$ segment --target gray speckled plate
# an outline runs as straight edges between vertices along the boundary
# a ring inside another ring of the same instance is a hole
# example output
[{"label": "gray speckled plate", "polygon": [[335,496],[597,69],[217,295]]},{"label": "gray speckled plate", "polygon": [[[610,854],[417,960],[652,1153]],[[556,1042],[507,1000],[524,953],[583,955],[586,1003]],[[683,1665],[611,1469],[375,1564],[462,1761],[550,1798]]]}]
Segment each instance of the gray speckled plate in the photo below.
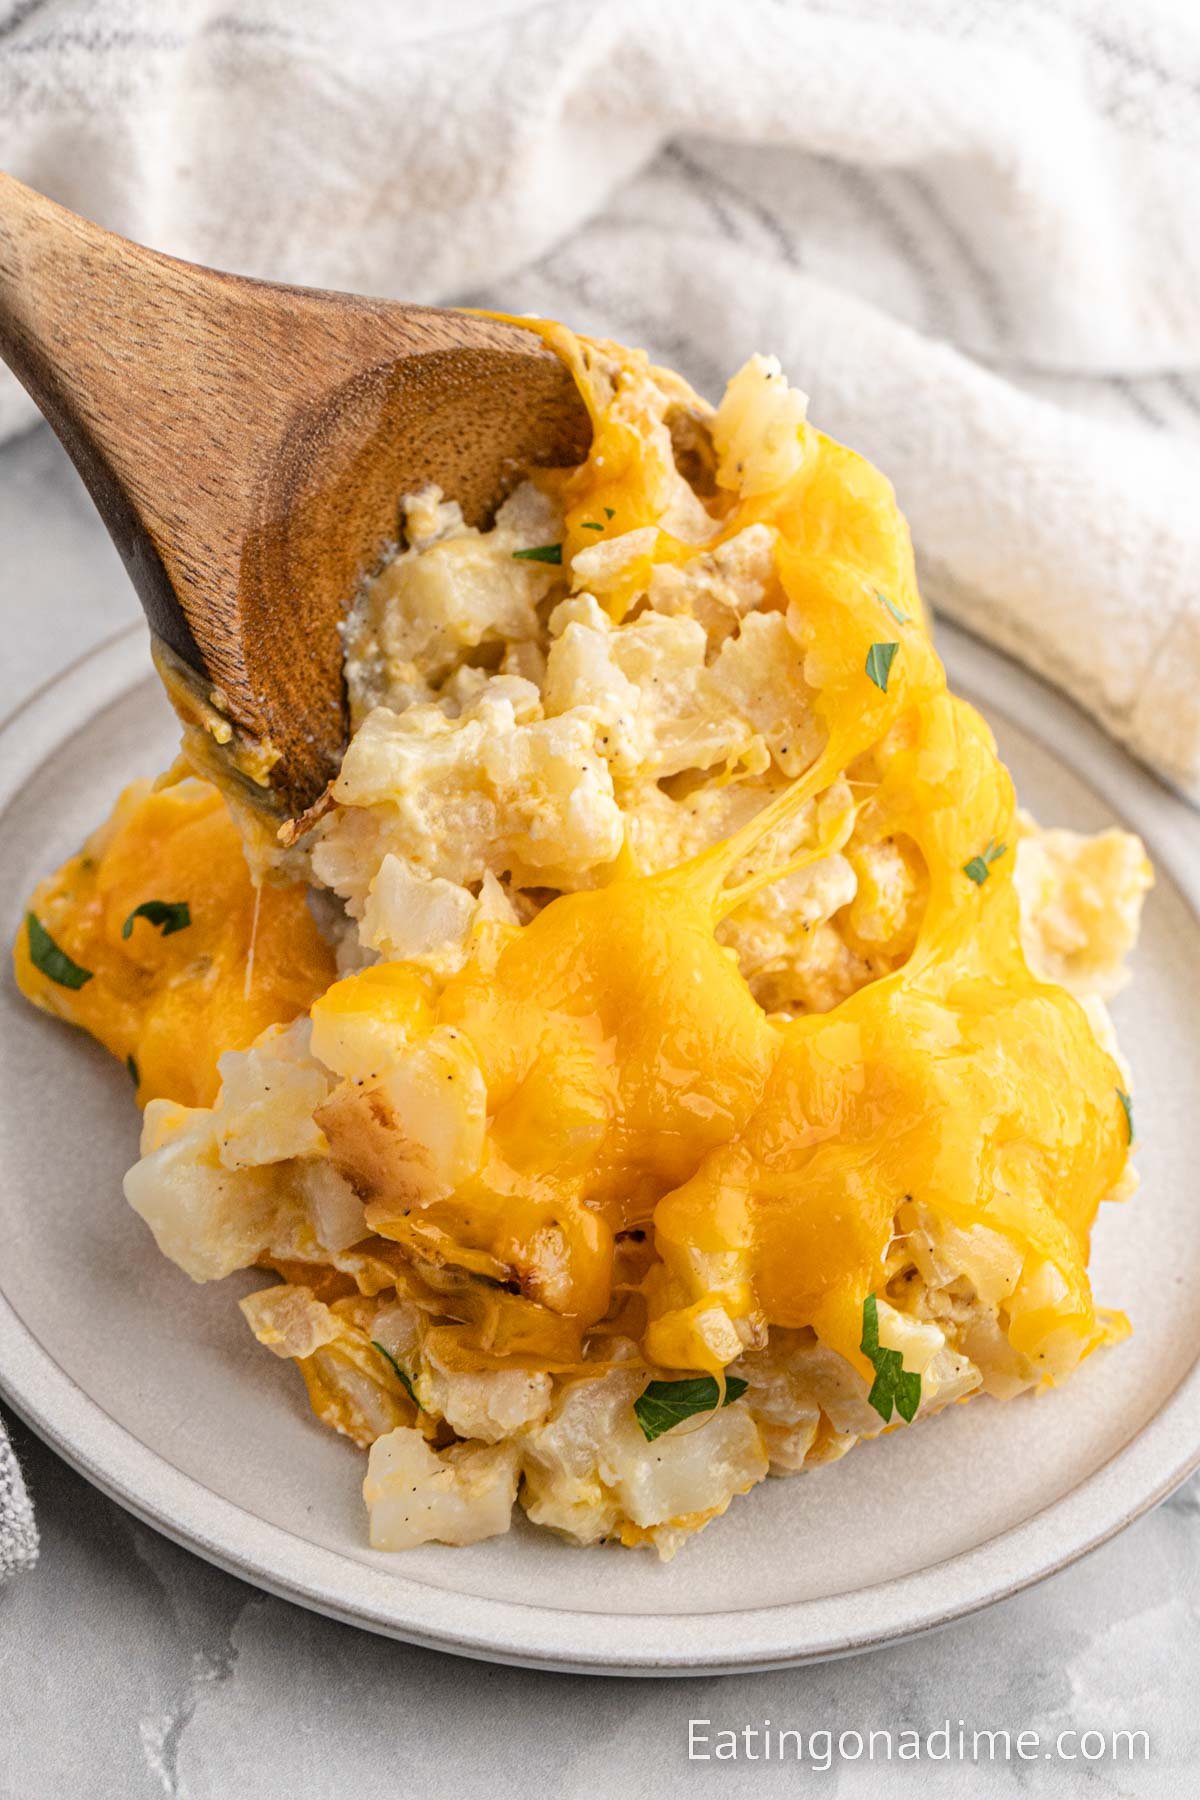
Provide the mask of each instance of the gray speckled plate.
[{"label": "gray speckled plate", "polygon": [[[0,1392],[28,1423],[100,1488],[169,1536],[257,1585],[350,1622],[444,1650],[517,1663],[610,1673],[684,1673],[768,1667],[847,1653],[942,1623],[1023,1587],[1095,1546],[1168,1493],[1200,1460],[1200,1243],[1193,1190],[1200,1153],[1200,825],[1189,811],[1048,690],[973,641],[946,631],[943,644],[957,686],[984,703],[1025,802],[1045,820],[1094,829],[1119,819],[1143,832],[1158,870],[1132,986],[1116,1007],[1124,1045],[1134,1061],[1143,1188],[1131,1206],[1103,1211],[1092,1265],[1099,1299],[1129,1310],[1136,1335],[1116,1351],[1094,1357],[1064,1390],[1002,1407],[985,1400],[873,1445],[806,1479],[764,1483],[663,1568],[645,1554],[572,1549],[518,1521],[508,1536],[464,1551],[432,1547],[394,1557],[369,1550],[359,1490],[366,1458],[313,1421],[293,1371],[255,1346],[232,1301],[260,1277],[197,1288],[163,1258],[120,1194],[121,1173],[136,1154],[137,1120],[125,1071],[88,1040],[26,1007],[5,973],[0,1062]],[[33,881],[79,844],[125,780],[166,766],[177,736],[138,630],[126,632],[33,698],[0,733],[0,922],[10,932]]]}]

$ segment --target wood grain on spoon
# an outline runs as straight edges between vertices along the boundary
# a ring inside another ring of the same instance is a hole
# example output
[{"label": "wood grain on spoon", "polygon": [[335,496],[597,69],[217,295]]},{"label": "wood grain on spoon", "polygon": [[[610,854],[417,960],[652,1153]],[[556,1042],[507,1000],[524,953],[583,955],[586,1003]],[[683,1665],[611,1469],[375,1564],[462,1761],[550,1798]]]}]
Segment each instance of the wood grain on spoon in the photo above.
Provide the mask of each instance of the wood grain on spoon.
[{"label": "wood grain on spoon", "polygon": [[134,580],[185,722],[204,725],[255,799],[288,820],[315,802],[338,767],[347,725],[338,625],[361,580],[396,536],[399,496],[433,480],[461,503],[469,522],[483,523],[529,465],[580,461],[591,435],[586,413],[566,369],[530,332],[472,315],[257,282],[177,261],[110,234],[0,173],[0,351],[69,450]]}]

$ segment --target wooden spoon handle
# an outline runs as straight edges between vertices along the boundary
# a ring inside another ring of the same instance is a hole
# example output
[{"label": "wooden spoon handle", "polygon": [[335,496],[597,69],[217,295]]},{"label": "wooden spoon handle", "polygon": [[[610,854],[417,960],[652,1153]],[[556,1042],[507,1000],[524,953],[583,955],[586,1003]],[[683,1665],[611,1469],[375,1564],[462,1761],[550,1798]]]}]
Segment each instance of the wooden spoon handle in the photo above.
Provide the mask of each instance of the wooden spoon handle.
[{"label": "wooden spoon handle", "polygon": [[139,479],[126,454],[133,445],[128,423],[143,408],[147,374],[145,349],[163,332],[163,306],[171,301],[154,274],[168,260],[109,234],[0,172],[0,354],[24,385],[69,452],[94,499],[137,588],[154,632],[189,662],[199,661],[199,652],[138,507]]},{"label": "wooden spoon handle", "polygon": [[249,750],[240,765],[252,785],[271,786],[277,809],[292,817],[313,802],[338,764],[346,730],[338,623],[361,578],[396,532],[398,496],[433,480],[459,500],[468,519],[482,521],[528,464],[578,461],[591,432],[567,371],[528,331],[493,319],[260,283],[187,264],[117,238],[0,173],[0,350],[66,445],[117,544],[155,634],[193,685],[193,721]]}]

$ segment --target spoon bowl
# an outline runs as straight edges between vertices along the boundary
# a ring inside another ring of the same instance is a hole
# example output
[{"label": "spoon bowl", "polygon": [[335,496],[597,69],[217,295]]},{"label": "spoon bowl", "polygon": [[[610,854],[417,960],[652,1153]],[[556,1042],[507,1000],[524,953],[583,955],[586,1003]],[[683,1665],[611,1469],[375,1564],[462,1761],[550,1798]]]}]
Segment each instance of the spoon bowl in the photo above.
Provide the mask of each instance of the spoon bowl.
[{"label": "spoon bowl", "polygon": [[459,502],[469,523],[483,524],[529,467],[576,463],[586,454],[591,425],[568,371],[531,331],[488,317],[254,281],[179,261],[107,233],[0,172],[0,355],[23,383],[70,453],[125,562],[150,623],[159,667],[182,719],[190,757],[265,811],[273,829],[306,813],[336,773],[348,731],[339,625],[358,587],[397,536],[399,497],[433,481]]}]

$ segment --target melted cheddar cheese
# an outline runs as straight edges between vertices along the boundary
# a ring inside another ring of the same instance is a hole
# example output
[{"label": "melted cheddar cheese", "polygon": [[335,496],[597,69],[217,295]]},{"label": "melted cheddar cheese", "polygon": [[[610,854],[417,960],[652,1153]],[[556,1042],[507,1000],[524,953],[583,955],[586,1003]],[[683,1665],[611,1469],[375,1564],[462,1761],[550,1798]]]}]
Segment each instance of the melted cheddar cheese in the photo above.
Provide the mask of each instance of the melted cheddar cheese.
[{"label": "melted cheddar cheese", "polygon": [[[35,1005],[85,1029],[117,1057],[137,1068],[139,1101],[165,1097],[192,1105],[210,1104],[218,1089],[217,1059],[223,1051],[245,1047],[267,1027],[302,1014],[333,977],[334,962],[309,916],[303,885],[253,887],[234,824],[219,793],[203,782],[187,780],[157,790],[140,783],[124,790],[109,820],[80,852],[35,890],[28,907],[59,946],[92,978],[75,990],[57,983],[32,962],[28,930],[21,928],[14,946],[15,975],[20,989]],[[145,918],[135,920],[127,937],[123,928],[136,908],[154,899],[187,903],[191,919],[188,928],[165,935]]]},{"label": "melted cheddar cheese", "polygon": [[[659,1367],[719,1371],[745,1348],[735,1321],[812,1329],[866,1375],[871,1367],[860,1350],[863,1300],[878,1282],[899,1204],[915,1195],[962,1227],[985,1222],[1021,1249],[1025,1272],[1010,1302],[1013,1341],[1036,1357],[1051,1331],[1076,1344],[1074,1360],[1102,1340],[1086,1270],[1096,1208],[1118,1183],[1129,1153],[1120,1075],[1076,998],[1030,975],[1022,953],[1014,882],[1016,830],[1012,784],[980,715],[947,691],[914,585],[906,533],[886,481],[850,451],[819,438],[800,476],[779,496],[742,503],[724,522],[727,534],[762,519],[779,531],[779,575],[803,634],[796,653],[816,669],[825,747],[814,767],[736,836],[678,869],[647,877],[620,865],[602,888],[555,898],[527,926],[485,926],[465,967],[433,992],[427,976],[397,963],[346,978],[317,1003],[318,1041],[343,1009],[389,1008],[411,1041],[448,1029],[456,1045],[445,1078],[484,1095],[474,1166],[458,1168],[448,1194],[408,1162],[385,1102],[369,1124],[357,1092],[332,1100],[322,1117],[336,1157],[371,1201],[374,1230],[413,1243],[412,1218],[482,1256],[501,1274],[534,1267],[522,1285],[542,1305],[586,1330],[611,1310],[614,1236],[648,1226],[662,1262],[647,1279],[646,1359]],[[851,767],[860,773],[855,806],[871,837],[911,844],[928,876],[928,899],[916,942],[904,966],[823,1015],[780,1021],[765,1016],[715,931],[720,919],[784,871],[768,865],[730,885],[763,838]],[[599,411],[590,462],[569,478],[568,525],[607,507],[640,523],[646,511],[644,460]],[[866,672],[872,644],[897,642],[885,691]],[[965,872],[974,857],[1001,844],[981,883]]]}]

